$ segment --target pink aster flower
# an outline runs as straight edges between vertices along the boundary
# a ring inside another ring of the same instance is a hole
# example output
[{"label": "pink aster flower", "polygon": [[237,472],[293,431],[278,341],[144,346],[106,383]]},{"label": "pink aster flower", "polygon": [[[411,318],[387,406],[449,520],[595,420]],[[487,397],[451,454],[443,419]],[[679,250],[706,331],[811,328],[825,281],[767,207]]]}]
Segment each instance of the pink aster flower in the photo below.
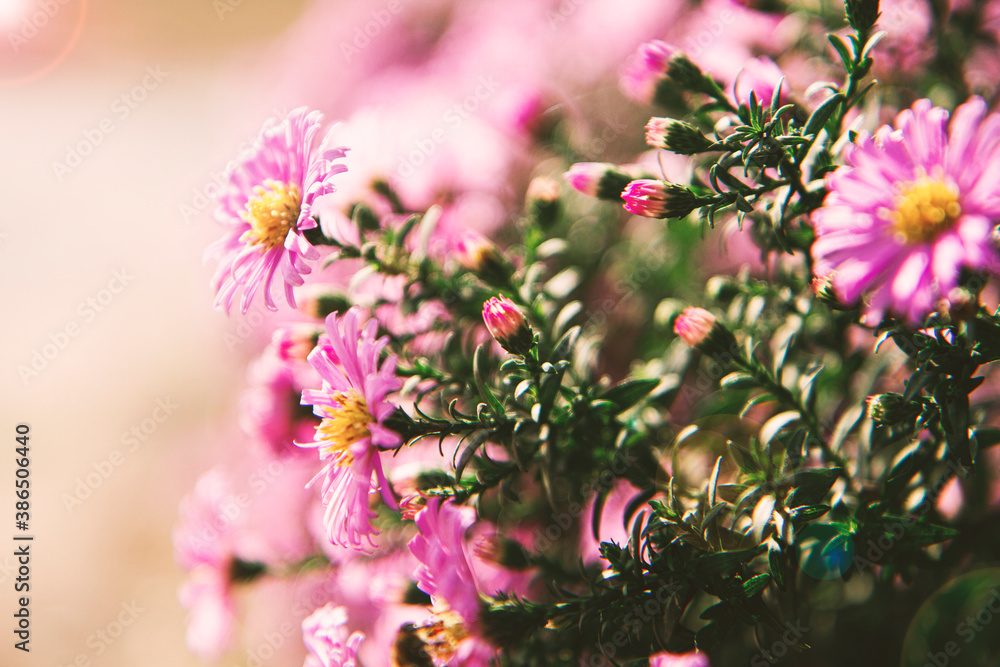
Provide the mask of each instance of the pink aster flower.
[{"label": "pink aster flower", "polygon": [[482,635],[480,616],[482,606],[477,579],[473,571],[466,541],[466,534],[476,521],[475,509],[456,505],[450,499],[443,502],[437,496],[428,500],[426,507],[417,514],[415,520],[419,533],[409,542],[410,550],[420,563],[416,573],[418,587],[432,597],[439,620],[418,629],[418,634],[425,642],[425,648],[438,665],[487,667],[497,651]]},{"label": "pink aster flower", "polygon": [[629,183],[622,192],[623,207],[631,214],[654,218],[683,218],[700,205],[700,200],[689,190],[682,186],[656,179],[639,179]]},{"label": "pink aster flower", "polygon": [[241,291],[240,310],[246,313],[256,292],[263,286],[265,304],[272,310],[277,309],[272,296],[272,286],[276,274],[280,272],[287,304],[295,308],[293,287],[303,284],[303,276],[311,272],[307,260],[318,260],[319,254],[302,233],[318,226],[313,216],[313,204],[318,197],[333,192],[332,176],[347,170],[345,165],[333,162],[347,154],[344,148],[326,150],[316,144],[316,136],[321,128],[321,114],[300,108],[295,110],[282,122],[266,124],[253,148],[241,157],[220,194],[215,214],[216,220],[228,228],[228,233],[208,249],[208,254],[219,258],[219,265],[213,278],[213,286],[217,293],[215,305],[229,311]]},{"label": "pink aster flower", "polygon": [[306,658],[303,667],[357,667],[357,651],[365,636],[361,631],[349,634],[346,628],[347,618],[346,610],[342,607],[328,603],[306,618],[302,623],[303,641],[309,653]]},{"label": "pink aster flower", "polygon": [[181,502],[179,521],[173,533],[175,560],[189,575],[179,592],[180,603],[188,610],[186,641],[188,648],[197,655],[208,660],[215,660],[223,654],[232,639],[235,614],[231,592],[231,569],[234,561],[235,525],[224,513],[223,505],[233,497],[228,481],[220,469],[213,469],[200,477],[191,494]]},{"label": "pink aster flower", "polygon": [[934,308],[937,301],[955,287],[962,267],[998,273],[1000,262],[991,238],[994,222],[1000,218],[1000,176],[996,168],[1000,154],[1000,115],[988,115],[985,102],[976,96],[957,108],[950,122],[948,111],[934,106],[925,98],[897,115],[896,128],[884,126],[873,135],[864,132],[844,154],[846,164],[827,176],[828,195],[823,206],[811,216],[817,237],[812,249],[817,275],[829,277],[839,298],[847,304],[866,297],[865,322],[875,325],[888,309],[904,317],[912,325],[918,325]]},{"label": "pink aster flower", "polygon": [[362,312],[357,306],[341,316],[334,312],[326,319],[326,334],[321,336],[317,345],[307,359],[323,380],[322,390],[303,390],[302,404],[313,406],[314,413],[323,419],[315,431],[315,442],[299,444],[305,447],[315,447],[325,465],[313,481],[323,477],[324,520],[332,544],[362,550],[373,544],[370,538],[378,532],[370,524],[376,513],[369,507],[369,495],[377,488],[388,506],[398,508],[384,474],[381,461],[381,451],[401,446],[402,438],[383,424],[396,408],[385,396],[401,387],[401,380],[395,376],[396,356],[391,354],[379,367],[379,354],[389,341],[386,337],[376,339],[378,324],[374,318],[362,324]]}]

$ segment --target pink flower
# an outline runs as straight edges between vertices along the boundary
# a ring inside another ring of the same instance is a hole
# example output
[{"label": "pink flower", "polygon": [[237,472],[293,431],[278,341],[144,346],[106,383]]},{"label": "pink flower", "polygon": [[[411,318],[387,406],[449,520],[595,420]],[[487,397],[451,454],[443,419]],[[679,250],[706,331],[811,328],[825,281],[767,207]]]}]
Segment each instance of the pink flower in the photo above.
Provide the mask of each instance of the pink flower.
[{"label": "pink flower", "polygon": [[418,587],[431,596],[440,620],[423,628],[424,633],[432,632],[435,643],[426,647],[441,664],[459,666],[487,666],[496,654],[496,649],[481,636],[480,615],[483,604],[479,594],[479,584],[473,571],[465,537],[476,520],[475,510],[469,507],[456,505],[449,499],[443,502],[439,497],[432,497],[417,515],[415,521],[419,532],[410,542],[410,550],[421,563],[416,572]]},{"label": "pink flower", "polygon": [[188,648],[194,653],[207,660],[219,659],[231,642],[235,615],[230,587],[231,579],[230,574],[234,559],[235,523],[223,514],[223,504],[231,499],[232,493],[228,481],[220,469],[212,469],[199,479],[192,492],[181,503],[179,521],[173,533],[175,559],[179,566],[188,572],[188,578],[179,591],[180,602],[188,611],[186,639]]},{"label": "pink flower", "polygon": [[[770,106],[773,95],[784,75],[782,71],[774,61],[766,57],[761,57],[748,60],[736,78],[734,85],[734,97],[737,105],[749,105],[752,94],[756,96],[759,105],[766,108]],[[782,83],[781,104],[789,102],[787,83]]]},{"label": "pink flower", "polygon": [[347,617],[345,608],[328,603],[311,614],[302,622],[303,641],[309,653],[305,660],[303,667],[357,667],[357,651],[365,636],[361,631],[348,634],[346,627]]},{"label": "pink flower", "polygon": [[311,210],[316,198],[334,191],[331,177],[346,170],[346,166],[332,162],[347,154],[344,148],[325,150],[315,145],[315,138],[321,127],[321,115],[299,107],[280,123],[265,125],[255,146],[243,155],[220,194],[215,214],[217,221],[229,228],[227,235],[211,246],[207,254],[219,258],[219,265],[213,278],[213,286],[217,293],[215,305],[229,311],[241,291],[240,310],[246,313],[257,290],[262,286],[265,303],[270,310],[277,310],[272,294],[272,283],[279,270],[287,303],[295,308],[293,287],[303,284],[302,276],[311,272],[307,260],[316,260],[320,255],[302,233],[318,226]]},{"label": "pink flower", "polygon": [[323,477],[324,519],[332,544],[360,550],[373,545],[371,537],[378,533],[370,523],[376,514],[369,506],[369,495],[377,487],[386,504],[396,510],[397,505],[382,469],[381,451],[401,446],[402,438],[383,424],[396,408],[385,396],[401,387],[401,380],[395,376],[396,356],[391,354],[379,368],[379,355],[388,342],[386,337],[376,339],[377,321],[371,318],[361,327],[362,312],[356,306],[340,318],[335,312],[326,319],[326,332],[307,359],[323,380],[322,390],[303,390],[302,404],[312,405],[314,413],[323,419],[315,431],[315,442],[299,444],[305,447],[315,447],[325,465],[314,480]]},{"label": "pink flower", "polygon": [[665,652],[661,652],[650,656],[649,661],[650,667],[711,667],[706,655],[699,651],[695,650],[681,654],[673,654]]},{"label": "pink flower", "polygon": [[674,327],[675,333],[687,344],[692,347],[699,347],[707,340],[717,321],[714,315],[705,309],[694,307],[688,307],[677,317]]},{"label": "pink flower", "polygon": [[644,103],[649,103],[653,101],[658,86],[666,77],[670,61],[679,53],[674,47],[661,40],[654,40],[640,45],[636,52],[629,60],[623,70],[619,81],[622,91],[633,100]]},{"label": "pink flower", "polygon": [[315,384],[315,373],[305,361],[306,352],[298,360],[294,357],[286,340],[288,330],[279,330],[272,343],[249,368],[249,385],[241,397],[239,405],[239,422],[242,429],[255,440],[265,445],[273,456],[280,457],[303,453],[294,446],[295,441],[310,437],[316,423],[312,415],[298,403],[303,388]]},{"label": "pink flower", "polygon": [[510,353],[523,355],[530,351],[533,341],[533,336],[530,328],[521,312],[514,303],[503,295],[491,298],[484,303],[483,310],[483,318],[487,328],[491,334],[502,347]]},{"label": "pink flower", "polygon": [[847,304],[866,296],[865,321],[875,326],[889,309],[906,318],[911,325],[918,325],[941,298],[955,288],[962,267],[998,273],[1000,262],[990,237],[996,220],[1000,219],[1000,176],[995,167],[1000,157],[1000,115],[987,115],[986,103],[977,96],[957,108],[949,126],[949,111],[933,106],[929,99],[920,100],[897,116],[896,129],[885,125],[874,134],[864,133],[845,152],[845,164],[827,177],[828,194],[824,206],[811,216],[817,237],[812,249],[817,275],[830,277],[838,297]]}]

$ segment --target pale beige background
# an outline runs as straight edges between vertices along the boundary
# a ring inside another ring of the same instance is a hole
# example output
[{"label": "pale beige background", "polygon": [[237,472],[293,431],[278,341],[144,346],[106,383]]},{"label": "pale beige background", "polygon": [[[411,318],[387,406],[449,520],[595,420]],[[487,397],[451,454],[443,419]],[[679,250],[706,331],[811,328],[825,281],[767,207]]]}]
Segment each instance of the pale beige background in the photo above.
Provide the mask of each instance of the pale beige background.
[{"label": "pale beige background", "polygon": [[[238,324],[211,310],[210,268],[201,264],[202,249],[220,233],[203,214],[186,223],[179,207],[205,208],[196,195],[285,100],[268,100],[269,81],[254,74],[304,7],[304,0],[63,0],[30,43],[13,54],[8,36],[24,24],[0,22],[0,279],[3,289],[0,390],[0,665],[184,666],[201,664],[183,646],[183,615],[175,593],[182,576],[173,564],[170,537],[179,499],[213,459],[211,444],[230,419],[249,349],[230,350],[223,337]],[[13,632],[14,428],[19,421],[31,424],[32,489],[31,654],[13,650]],[[77,168],[59,180],[53,165],[107,117],[115,126]],[[115,100],[141,83],[149,66],[168,74],[125,118],[114,113]],[[158,399],[178,406],[133,452],[121,438],[132,426],[152,426]],[[23,380],[18,370],[67,330],[75,333],[37,375]],[[50,63],[64,49],[80,11],[86,11],[79,38],[66,57],[41,77],[10,85]],[[80,504],[68,509],[67,500],[96,468],[112,469]],[[110,645],[99,638],[130,604],[142,610]],[[0,17],[16,16],[21,3],[37,16],[44,0],[0,0]],[[132,276],[120,293],[105,292],[116,270]],[[102,312],[91,315],[84,305],[88,298],[106,299]],[[233,10],[219,17],[220,1]],[[219,664],[243,664],[232,656]]]}]

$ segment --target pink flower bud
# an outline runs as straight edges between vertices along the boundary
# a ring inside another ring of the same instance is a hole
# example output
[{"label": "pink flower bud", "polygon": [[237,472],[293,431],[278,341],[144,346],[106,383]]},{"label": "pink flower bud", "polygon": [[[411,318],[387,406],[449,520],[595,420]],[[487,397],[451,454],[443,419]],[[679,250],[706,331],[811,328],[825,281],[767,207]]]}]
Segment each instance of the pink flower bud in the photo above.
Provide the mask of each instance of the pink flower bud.
[{"label": "pink flower bud", "polygon": [[688,345],[696,348],[701,346],[708,338],[717,321],[714,315],[705,309],[694,307],[687,307],[677,319],[674,326],[675,333]]},{"label": "pink flower bud", "polygon": [[514,303],[509,299],[502,295],[488,299],[483,306],[483,318],[486,325],[491,334],[504,349],[513,354],[525,355],[532,347],[533,338],[530,327],[526,322],[523,315]]}]

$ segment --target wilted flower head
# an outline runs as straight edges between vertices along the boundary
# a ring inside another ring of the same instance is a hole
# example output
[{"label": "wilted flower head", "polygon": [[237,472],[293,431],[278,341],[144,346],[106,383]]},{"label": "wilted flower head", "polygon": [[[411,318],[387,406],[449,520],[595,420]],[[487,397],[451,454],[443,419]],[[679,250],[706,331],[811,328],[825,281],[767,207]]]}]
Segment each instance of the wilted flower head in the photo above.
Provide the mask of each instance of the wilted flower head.
[{"label": "wilted flower head", "polygon": [[491,334],[503,348],[512,354],[524,355],[531,349],[533,342],[533,334],[522,313],[512,301],[503,295],[491,298],[483,304],[483,318],[488,330]]},{"label": "wilted flower head", "polygon": [[309,653],[306,658],[303,667],[357,667],[357,651],[365,636],[361,631],[348,634],[346,627],[347,617],[345,608],[328,603],[311,614],[302,622],[303,642]]},{"label": "wilted flower head", "polygon": [[949,126],[949,113],[924,98],[897,116],[895,128],[884,126],[873,135],[863,132],[844,154],[846,164],[827,176],[828,195],[823,206],[811,216],[817,236],[812,248],[818,275],[831,275],[832,285],[843,302],[852,303],[865,295],[867,304],[865,318],[870,325],[878,324],[888,309],[904,316],[911,325],[919,325],[941,297],[956,287],[962,267],[996,273],[1000,270],[1000,258],[990,238],[996,220],[1000,219],[1000,176],[992,167],[1000,157],[1000,115],[988,115],[985,101],[974,97],[956,110]]},{"label": "wilted flower head", "polygon": [[308,261],[319,258],[318,251],[305,239],[304,231],[318,227],[311,209],[316,198],[334,191],[332,177],[346,170],[346,166],[333,162],[347,154],[344,148],[325,150],[316,144],[316,136],[321,127],[321,115],[299,107],[280,123],[266,123],[255,146],[243,156],[232,171],[220,195],[215,213],[215,218],[229,229],[228,234],[208,249],[208,254],[218,258],[219,265],[212,282],[217,292],[216,306],[229,311],[241,291],[240,310],[246,313],[258,289],[263,288],[265,303],[270,310],[277,310],[272,293],[272,282],[279,271],[287,303],[295,308],[293,287],[303,284],[302,276],[311,272]]},{"label": "wilted flower head", "polygon": [[373,545],[371,539],[377,532],[371,524],[375,514],[369,506],[369,494],[377,488],[387,505],[396,510],[396,504],[383,472],[380,455],[382,450],[402,445],[402,438],[383,424],[397,407],[385,398],[401,386],[401,380],[395,376],[396,356],[391,354],[379,367],[380,352],[388,343],[387,337],[376,338],[378,324],[374,318],[362,324],[362,312],[356,306],[341,317],[334,313],[326,319],[326,332],[307,359],[323,380],[322,390],[303,390],[302,403],[312,405],[314,413],[323,420],[315,431],[315,441],[299,445],[316,448],[325,465],[316,478],[323,477],[323,500],[326,510],[324,519],[332,544],[360,550]]}]

